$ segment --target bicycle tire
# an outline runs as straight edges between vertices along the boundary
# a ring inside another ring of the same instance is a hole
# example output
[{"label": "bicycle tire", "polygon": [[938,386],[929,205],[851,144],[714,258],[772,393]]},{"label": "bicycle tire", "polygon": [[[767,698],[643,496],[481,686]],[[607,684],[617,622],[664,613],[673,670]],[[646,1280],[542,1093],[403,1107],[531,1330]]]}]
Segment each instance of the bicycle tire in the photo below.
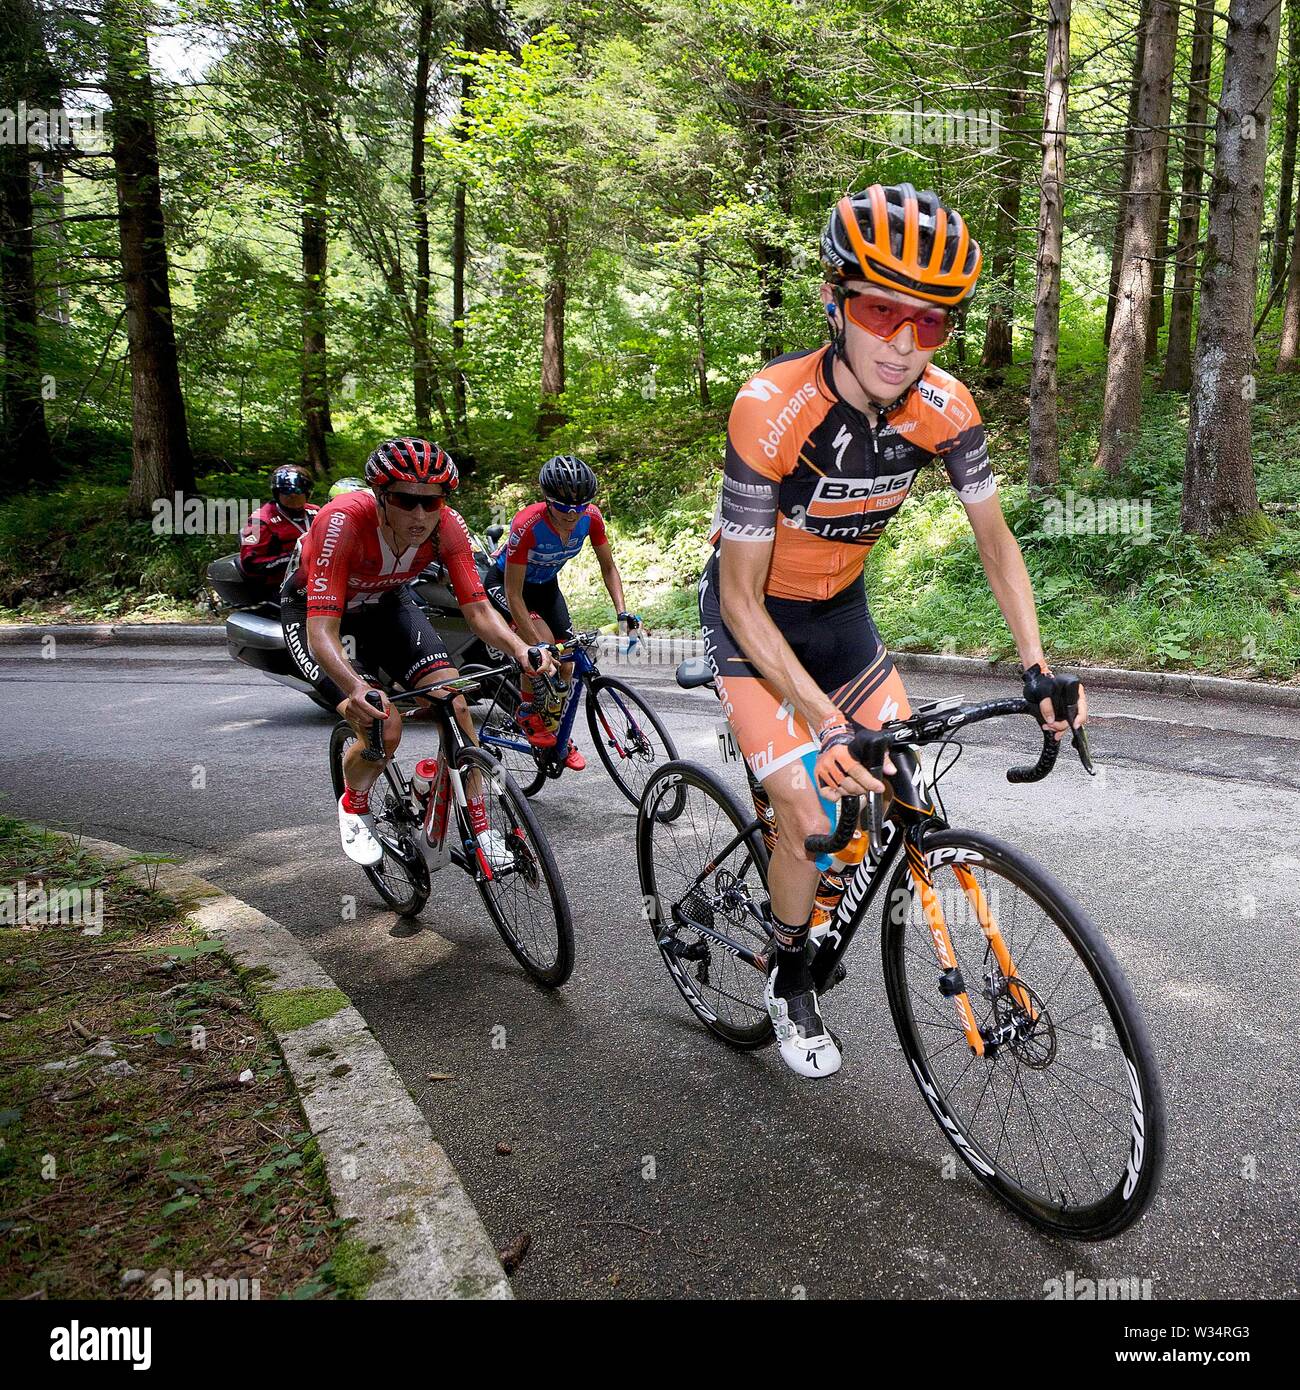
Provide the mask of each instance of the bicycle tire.
[{"label": "bicycle tire", "polygon": [[531,873],[544,881],[555,924],[555,947],[552,959],[540,959],[531,953],[514,924],[508,920],[494,894],[493,885],[510,881],[506,876],[490,881],[476,875],[476,883],[491,920],[513,955],[533,979],[547,988],[557,988],[569,978],[574,965],[574,937],[570,905],[552,852],[533,810],[515,782],[495,758],[480,748],[463,748],[455,764],[462,773],[477,768],[486,782],[485,801],[491,799],[508,809],[505,818],[510,827],[509,835],[521,841],[515,849],[519,875],[526,881]]},{"label": "bicycle tire", "polygon": [[[409,917],[417,915],[427,902],[431,886],[428,868],[408,829],[401,833],[408,842],[408,854],[400,856],[393,854],[382,834],[380,838],[385,850],[384,858],[378,866],[361,866],[365,874],[386,905],[401,916]],[[343,795],[344,783],[342,760],[347,742],[357,737],[350,723],[341,720],[332,731],[329,753],[331,776],[336,801]],[[381,872],[385,864],[390,862],[396,865],[408,887],[405,893],[397,892]],[[383,796],[387,807],[390,798],[397,795],[386,769],[371,791]],[[377,819],[377,830],[385,830],[382,813]]]},{"label": "bicycle tire", "polygon": [[[1095,1142],[1113,1149],[1102,1184],[1115,1172],[1115,1183],[1089,1202],[1050,1201],[1026,1185],[1024,1173],[1010,1174],[1000,1153],[1012,1125],[1011,1098],[1017,1088],[1028,1104],[1030,1087],[1053,1099],[1081,1152],[1083,1147],[1062,1106],[1060,1093],[1076,1075],[1100,1086],[1072,1064],[1085,1059],[1083,1023],[1065,1028],[1077,1015],[1062,1012],[1066,1004],[1051,1005],[1074,964],[1050,988],[1034,975],[1034,957],[1023,951],[1015,960],[1017,980],[1043,991],[1029,1033],[1051,1041],[1050,1059],[1043,1044],[1025,1065],[1014,1047],[1003,1047],[984,1067],[984,1084],[976,1116],[986,1093],[997,1094],[992,1068],[1010,1054],[1016,1071],[1007,1070],[1008,1100],[995,1150],[952,1098],[969,1074],[978,1088],[981,1062],[965,1047],[954,1017],[949,1014],[954,1041],[931,1057],[920,1033],[907,982],[908,922],[913,895],[905,858],[891,878],[885,900],[882,952],[886,988],[894,1023],[912,1074],[938,1124],[969,1169],[1006,1204],[1034,1226],[1075,1240],[1096,1241],[1117,1235],[1142,1217],[1158,1186],[1166,1149],[1166,1117],[1160,1078],[1148,1032],[1127,980],[1097,928],[1059,883],[1020,852],[980,832],[950,829],[926,834],[923,847],[933,875],[960,852],[967,868],[983,867],[1024,895],[1064,937],[1070,953],[1082,964],[1109,1019],[1124,1066],[1107,1057],[1106,1064],[1129,1088],[1105,1087],[1119,1098],[1108,1102],[1129,1124],[1127,1135],[1089,1102]],[[1049,1173],[1042,1145],[1047,1136],[1042,1116],[1036,1126],[1031,1115],[1028,1125],[1043,1173],[1042,1186],[1072,1182],[1060,1155],[1048,1150],[1059,1172]],[[955,1066],[957,1053],[971,1060],[949,1090],[932,1065],[949,1053],[942,1067]],[[973,1009],[998,1007],[990,987],[976,1004],[976,983],[963,972]],[[1105,1029],[1088,1044],[1094,1053],[1107,1051]],[[1051,1091],[1046,1080],[1058,1063],[1062,1070]],[[939,998],[938,1015],[941,1019],[951,1001]],[[1032,952],[1043,934],[1040,927],[1028,945]],[[937,978],[938,967],[930,950],[930,975]],[[1127,1163],[1119,1167],[1127,1139]],[[1117,1133],[1107,1136],[1102,1119]]]},{"label": "bicycle tire", "polygon": [[[747,1025],[724,1021],[702,996],[690,976],[681,959],[659,943],[666,923],[671,919],[671,906],[661,900],[660,889],[668,887],[666,873],[661,873],[655,854],[655,834],[660,834],[661,842],[685,827],[684,820],[695,822],[690,812],[690,793],[693,789],[715,803],[733,832],[742,830],[755,819],[746,813],[717,775],[695,763],[676,759],[657,769],[646,784],[639,808],[636,835],[638,871],[644,909],[657,950],[677,989],[696,1017],[713,1035],[739,1050],[756,1050],[774,1041],[773,1026],[761,1002],[765,976],[743,962],[735,967],[750,972],[760,1017]],[[746,845],[765,898],[767,889],[768,851],[757,826]],[[670,798],[676,810],[672,817],[664,817],[658,803]],[[723,962],[733,958],[721,948]],[[722,871],[734,874],[734,870],[718,865]],[[718,886],[715,872],[712,887]]]},{"label": "bicycle tire", "polygon": [[[599,698],[602,693],[613,693],[642,713],[663,746],[666,762],[678,761],[679,756],[675,743],[659,716],[631,687],[616,678],[601,675],[593,678],[587,687],[586,710],[589,729],[596,750],[615,785],[632,804],[639,807],[645,783],[635,784],[627,780],[629,759],[617,757],[608,745],[614,733],[601,727]],[[639,751],[636,765],[647,762],[652,771],[656,760],[651,746],[649,760]],[[638,733],[643,747],[647,742],[643,730]]]}]

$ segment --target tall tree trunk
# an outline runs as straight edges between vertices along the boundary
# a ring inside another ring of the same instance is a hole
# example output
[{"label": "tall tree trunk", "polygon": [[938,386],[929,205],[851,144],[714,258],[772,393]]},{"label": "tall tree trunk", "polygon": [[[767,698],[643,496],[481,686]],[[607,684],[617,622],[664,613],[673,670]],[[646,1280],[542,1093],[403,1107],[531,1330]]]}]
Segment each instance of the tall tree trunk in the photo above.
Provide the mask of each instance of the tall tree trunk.
[{"label": "tall tree trunk", "polygon": [[711,405],[707,370],[707,350],[705,312],[705,249],[700,243],[695,250],[694,309],[696,344],[696,368],[700,406],[707,410]]},{"label": "tall tree trunk", "polygon": [[301,406],[306,439],[305,458],[307,468],[319,477],[328,470],[328,433],[332,432],[329,403],[327,349],[328,205],[329,188],[326,143],[329,116],[326,0],[306,0],[299,33],[299,48],[305,86],[301,124],[303,199],[301,226],[303,357],[301,379]]},{"label": "tall tree trunk", "polygon": [[1231,0],[1216,135],[1216,155],[1210,197],[1209,225],[1202,276],[1201,307],[1190,409],[1182,514],[1183,530],[1208,537],[1234,521],[1252,517],[1260,511],[1251,448],[1251,408],[1254,397],[1253,326],[1265,172],[1268,152],[1267,127],[1276,68],[1280,15],[1276,0]]},{"label": "tall tree trunk", "polygon": [[1113,245],[1104,333],[1104,342],[1109,346],[1117,301],[1123,251],[1128,195],[1132,180],[1132,173],[1138,125],[1138,105],[1144,69],[1146,38],[1152,0],[1142,0],[1139,18],[1124,137],[1124,153],[1120,184],[1116,204],[1116,227]]},{"label": "tall tree trunk", "polygon": [[1187,392],[1191,382],[1191,327],[1201,222],[1201,192],[1206,147],[1205,126],[1209,105],[1213,34],[1215,14],[1214,0],[1196,0],[1191,64],[1188,93],[1180,206],[1175,255],[1175,269],[1165,367],[1162,383],[1164,390]]},{"label": "tall tree trunk", "polygon": [[1159,330],[1164,324],[1166,268],[1169,257],[1169,235],[1172,198],[1168,175],[1169,138],[1166,130],[1160,158],[1161,170],[1161,190],[1156,228],[1156,254],[1152,264],[1152,286],[1148,309],[1147,335],[1145,357],[1149,363],[1157,360],[1159,345]]},{"label": "tall tree trunk", "polygon": [[[42,393],[33,244],[32,151],[21,138],[14,143],[0,145],[0,304],[4,319],[0,398],[3,402],[4,429],[0,444],[0,488],[8,490],[51,475],[53,464]],[[41,107],[52,86],[40,28],[30,0],[0,0],[0,103],[14,111],[22,100]]]},{"label": "tall tree trunk", "polygon": [[1059,434],[1057,408],[1057,372],[1068,101],[1071,0],[1048,0],[1047,48],[1044,87],[1043,149],[1037,238],[1033,356],[1030,389],[1030,486],[1037,490],[1059,482]]},{"label": "tall tree trunk", "polygon": [[568,215],[562,208],[553,208],[547,214],[547,284],[544,305],[540,404],[536,430],[539,438],[545,438],[568,419],[561,403],[566,384],[564,347],[565,319],[568,282]]},{"label": "tall tree trunk", "polygon": [[1300,125],[1300,0],[1287,0],[1287,79],[1284,110],[1284,126],[1277,219],[1275,225],[1270,284],[1274,290],[1282,281],[1287,270],[1293,201],[1298,129]]},{"label": "tall tree trunk", "polygon": [[1113,475],[1124,468],[1140,423],[1142,384],[1160,200],[1161,146],[1170,115],[1174,58],[1178,27],[1178,0],[1151,0],[1144,53],[1144,67],[1139,98],[1131,184],[1127,191],[1123,257],[1110,347],[1097,464]]},{"label": "tall tree trunk", "polygon": [[[756,162],[770,180],[777,206],[788,225],[793,209],[793,169],[796,156],[796,132],[788,107],[774,90],[770,79],[763,79],[755,90],[755,106],[764,113],[756,122],[758,141]],[[785,245],[760,238],[754,246],[760,297],[760,314],[763,356],[767,361],[783,353],[783,307],[785,282],[791,266],[790,252]]]},{"label": "tall tree trunk", "polygon": [[410,190],[415,220],[416,245],[415,316],[413,379],[414,405],[416,428],[423,437],[432,433],[430,406],[430,380],[432,369],[429,334],[430,252],[426,173],[426,136],[433,19],[433,0],[422,0],[419,13],[413,105]]},{"label": "tall tree trunk", "polygon": [[1288,372],[1300,370],[1300,214],[1295,218],[1295,227],[1283,313],[1281,337],[1277,365],[1278,372]]},{"label": "tall tree trunk", "polygon": [[194,471],[180,380],[169,287],[169,276],[145,10],[136,0],[104,0],[101,27],[106,57],[106,86],[112,109],[112,139],[131,374],[133,463],[127,510],[132,516],[148,516],[154,499],[194,490]]},{"label": "tall tree trunk", "polygon": [[472,471],[473,463],[468,451],[470,446],[467,407],[467,384],[463,363],[465,343],[467,234],[467,189],[462,181],[456,185],[454,194],[452,263],[453,269],[452,298],[453,404],[454,418],[458,442],[467,456],[467,471]]},{"label": "tall tree trunk", "polygon": [[1025,71],[1029,55],[1030,17],[1016,6],[1011,12],[1006,75],[1008,94],[1007,146],[1003,150],[995,202],[996,212],[990,274],[990,301],[980,366],[997,374],[1011,362],[1019,226],[1024,152],[1022,124],[1027,102]]}]

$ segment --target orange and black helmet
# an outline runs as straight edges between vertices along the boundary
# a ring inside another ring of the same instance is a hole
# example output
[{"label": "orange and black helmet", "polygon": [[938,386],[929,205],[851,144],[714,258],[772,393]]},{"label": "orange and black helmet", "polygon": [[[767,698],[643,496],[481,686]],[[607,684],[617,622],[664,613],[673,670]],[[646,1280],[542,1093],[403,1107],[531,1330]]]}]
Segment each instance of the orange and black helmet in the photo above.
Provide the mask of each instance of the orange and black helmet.
[{"label": "orange and black helmet", "polygon": [[436,444],[423,439],[401,438],[386,441],[378,446],[367,461],[365,468],[366,481],[374,487],[384,488],[398,481],[444,485],[449,492],[458,485],[458,469],[450,456]]},{"label": "orange and black helmet", "polygon": [[981,270],[982,254],[963,219],[932,191],[917,192],[910,184],[884,186],[877,184],[840,199],[830,215],[821,240],[821,260],[828,281],[835,285],[857,278],[948,307],[955,307],[972,294]]}]

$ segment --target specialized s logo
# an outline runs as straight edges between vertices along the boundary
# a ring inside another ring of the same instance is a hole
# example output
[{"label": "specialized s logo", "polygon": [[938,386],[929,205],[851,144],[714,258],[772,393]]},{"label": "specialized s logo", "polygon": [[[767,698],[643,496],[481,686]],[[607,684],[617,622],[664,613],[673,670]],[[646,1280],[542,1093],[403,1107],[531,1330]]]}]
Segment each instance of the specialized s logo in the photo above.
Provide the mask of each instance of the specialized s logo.
[{"label": "specialized s logo", "polygon": [[836,449],[835,465],[837,469],[842,469],[844,455],[848,447],[853,441],[853,436],[846,426],[842,425],[832,443],[832,447]]},{"label": "specialized s logo", "polygon": [[737,398],[749,398],[765,403],[775,395],[781,395],[781,389],[764,377],[755,377],[743,388],[737,394]]}]

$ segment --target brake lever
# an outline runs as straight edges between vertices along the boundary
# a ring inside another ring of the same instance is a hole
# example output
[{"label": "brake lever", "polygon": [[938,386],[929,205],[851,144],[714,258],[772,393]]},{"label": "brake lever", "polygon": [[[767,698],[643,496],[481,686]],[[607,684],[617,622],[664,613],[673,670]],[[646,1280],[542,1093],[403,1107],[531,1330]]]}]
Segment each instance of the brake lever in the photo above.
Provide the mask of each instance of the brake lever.
[{"label": "brake lever", "polygon": [[[1081,724],[1075,727],[1075,721],[1078,717],[1081,685],[1077,678],[1070,678],[1060,697],[1058,712],[1071,727],[1073,745],[1083,767],[1089,776],[1095,776],[1096,772],[1091,757],[1086,727]],[[1055,699],[1054,708],[1059,704]]]}]

